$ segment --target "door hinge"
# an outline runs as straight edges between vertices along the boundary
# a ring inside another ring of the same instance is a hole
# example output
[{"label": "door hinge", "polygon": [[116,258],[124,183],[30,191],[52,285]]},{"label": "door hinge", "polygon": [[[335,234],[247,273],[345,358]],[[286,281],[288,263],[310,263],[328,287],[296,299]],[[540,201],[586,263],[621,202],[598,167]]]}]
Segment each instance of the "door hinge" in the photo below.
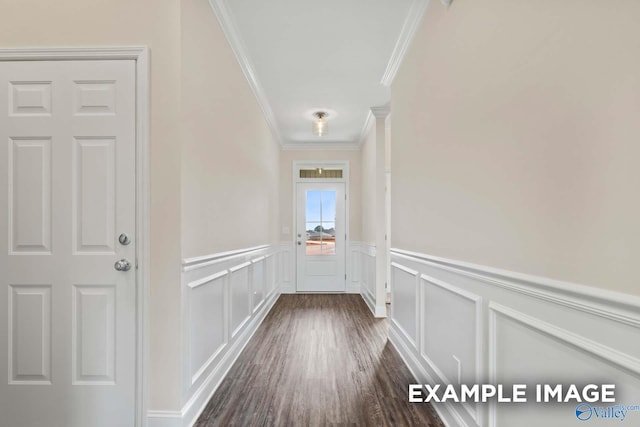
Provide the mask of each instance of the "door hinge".
[{"label": "door hinge", "polygon": [[345,282],[347,279],[347,275],[345,272]]},{"label": "door hinge", "polygon": [[347,239],[347,235],[345,232],[345,242]]},{"label": "door hinge", "polygon": [[347,194],[345,194],[345,202],[347,199]]}]

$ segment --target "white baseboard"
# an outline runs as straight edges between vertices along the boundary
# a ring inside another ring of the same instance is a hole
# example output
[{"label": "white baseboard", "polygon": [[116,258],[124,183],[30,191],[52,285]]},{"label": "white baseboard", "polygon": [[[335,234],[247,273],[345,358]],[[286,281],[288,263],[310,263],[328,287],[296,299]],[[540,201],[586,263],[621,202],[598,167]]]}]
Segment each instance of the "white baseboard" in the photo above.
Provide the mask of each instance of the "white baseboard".
[{"label": "white baseboard", "polygon": [[286,282],[288,283],[282,283],[280,286],[280,292],[283,294],[295,294],[296,292],[294,285],[290,282]]},{"label": "white baseboard", "polygon": [[375,303],[373,297],[366,288],[362,288],[361,295],[363,299],[369,308],[374,317],[376,316],[376,312]]},{"label": "white baseboard", "polygon": [[387,314],[386,305],[384,306],[375,306],[374,312],[373,312],[375,317],[378,318],[386,318],[387,316]]},{"label": "white baseboard", "polygon": [[147,420],[148,420],[147,427],[182,427],[182,413],[179,411],[148,411],[148,415]]}]

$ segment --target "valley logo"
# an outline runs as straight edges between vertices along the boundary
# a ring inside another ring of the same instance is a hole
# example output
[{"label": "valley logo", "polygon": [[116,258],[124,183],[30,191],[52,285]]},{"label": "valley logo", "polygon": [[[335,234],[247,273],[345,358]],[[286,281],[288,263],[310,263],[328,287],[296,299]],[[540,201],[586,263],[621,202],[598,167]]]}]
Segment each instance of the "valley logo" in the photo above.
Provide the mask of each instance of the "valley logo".
[{"label": "valley logo", "polygon": [[627,417],[627,413],[631,411],[640,411],[640,405],[632,405],[628,406],[622,405],[617,405],[605,407],[598,407],[583,403],[577,406],[575,410],[575,415],[578,420],[583,421],[588,421],[592,419],[616,419],[623,422]]}]

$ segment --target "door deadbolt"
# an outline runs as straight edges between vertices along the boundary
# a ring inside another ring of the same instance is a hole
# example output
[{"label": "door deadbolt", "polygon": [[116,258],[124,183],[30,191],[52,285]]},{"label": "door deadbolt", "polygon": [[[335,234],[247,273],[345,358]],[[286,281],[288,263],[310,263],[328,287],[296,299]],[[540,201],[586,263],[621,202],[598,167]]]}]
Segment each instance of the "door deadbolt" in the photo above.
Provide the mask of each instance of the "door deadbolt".
[{"label": "door deadbolt", "polygon": [[125,246],[130,244],[131,243],[131,239],[129,237],[126,233],[121,233],[118,239],[118,240],[120,244]]}]

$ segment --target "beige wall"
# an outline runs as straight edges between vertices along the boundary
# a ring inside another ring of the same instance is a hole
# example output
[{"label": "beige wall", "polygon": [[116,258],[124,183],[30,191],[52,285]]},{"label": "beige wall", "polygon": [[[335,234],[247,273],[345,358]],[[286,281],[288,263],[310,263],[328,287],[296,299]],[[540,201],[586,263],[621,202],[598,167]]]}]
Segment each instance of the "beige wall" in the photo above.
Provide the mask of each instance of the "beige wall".
[{"label": "beige wall", "polygon": [[147,45],[151,50],[151,128],[150,132],[151,228],[150,244],[151,248],[150,353],[150,409],[180,409],[180,365],[179,346],[180,306],[174,302],[180,300],[180,143],[181,137],[178,124],[180,113],[179,49],[180,45],[180,5],[178,1],[160,0],[117,0],[101,1],[69,0],[61,1],[27,0],[14,1],[0,0],[0,47],[91,46]]},{"label": "beige wall", "polygon": [[361,226],[361,242],[375,246],[376,242],[376,180],[376,126],[372,126],[361,148],[361,209],[362,213]]},{"label": "beige wall", "polygon": [[501,0],[459,1],[446,10],[440,2],[433,1],[392,87],[392,245],[396,247],[609,289],[639,294],[640,272],[636,267],[640,252],[640,199],[638,195],[640,147],[640,62],[638,53],[640,2],[629,0],[615,1],[615,8],[608,0],[526,1]]},{"label": "beige wall", "polygon": [[[300,151],[281,151],[280,160],[280,221],[279,240],[285,242],[292,242],[295,229],[293,214],[293,161],[319,161],[344,160],[349,161],[350,175],[349,179],[348,200],[350,213],[349,228],[349,241],[359,241],[361,237],[361,211],[360,207],[361,197],[360,180],[361,176],[360,165],[360,151],[324,151],[302,150]],[[286,235],[282,233],[282,227],[289,227],[290,233]]]},{"label": "beige wall", "polygon": [[279,146],[272,136],[263,114],[221,29],[215,16],[206,0],[182,0],[182,106],[183,130],[180,140],[182,144],[182,252],[184,257],[201,256],[217,252],[245,248],[278,241],[277,231],[278,213]]}]

